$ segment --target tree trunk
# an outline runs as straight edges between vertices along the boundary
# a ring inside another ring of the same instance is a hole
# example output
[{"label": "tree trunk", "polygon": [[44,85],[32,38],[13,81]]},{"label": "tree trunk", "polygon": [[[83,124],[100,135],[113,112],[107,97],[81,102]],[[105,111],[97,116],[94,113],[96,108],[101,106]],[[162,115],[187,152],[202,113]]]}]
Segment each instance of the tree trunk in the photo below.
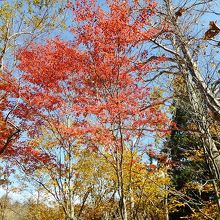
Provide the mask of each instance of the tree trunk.
[{"label": "tree trunk", "polygon": [[120,215],[122,220],[127,220],[128,218],[126,202],[125,195],[124,184],[123,167],[124,153],[124,149],[123,136],[121,128],[121,123],[120,114],[119,116],[119,123],[118,121],[119,129],[119,136],[120,144],[116,144],[116,158],[115,156],[116,162],[116,173],[118,184],[119,203],[119,209]]},{"label": "tree trunk", "polygon": [[118,186],[119,202],[119,207],[120,215],[122,220],[127,220],[127,213],[126,202],[124,192],[123,176],[122,159],[123,158],[120,151],[120,154],[117,149],[116,161],[117,165],[117,172]]},{"label": "tree trunk", "polygon": [[196,118],[196,123],[202,136],[202,139],[204,151],[208,159],[207,163],[208,163],[212,174],[214,178],[214,188],[216,195],[216,201],[218,208],[220,214],[220,205],[219,190],[220,184],[219,186],[220,174],[220,155],[214,140],[213,139],[209,129],[210,125],[208,118],[207,106],[203,98],[203,94],[200,93],[200,89],[199,91],[194,83],[193,84],[192,77],[188,74],[186,81],[187,79],[188,91],[189,95]]},{"label": "tree trunk", "polygon": [[116,160],[116,173],[118,185],[119,204],[119,209],[120,215],[122,220],[127,220],[127,212],[125,196],[124,192],[124,188],[123,171],[123,151],[117,147],[116,152],[115,158]]}]

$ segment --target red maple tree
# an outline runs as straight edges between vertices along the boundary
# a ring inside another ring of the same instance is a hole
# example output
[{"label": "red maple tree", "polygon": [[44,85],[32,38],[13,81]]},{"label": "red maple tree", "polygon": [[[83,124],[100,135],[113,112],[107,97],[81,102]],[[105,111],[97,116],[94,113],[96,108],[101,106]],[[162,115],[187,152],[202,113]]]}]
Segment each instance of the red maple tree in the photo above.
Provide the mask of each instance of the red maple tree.
[{"label": "red maple tree", "polygon": [[[64,140],[80,139],[83,146],[90,146],[97,151],[108,151],[112,153],[118,179],[119,210],[122,219],[127,219],[126,202],[124,197],[123,174],[122,164],[125,149],[141,147],[141,141],[146,139],[146,135],[150,132],[167,132],[169,123],[167,116],[157,107],[153,106],[150,100],[150,89],[145,85],[144,76],[155,66],[166,59],[162,57],[158,57],[147,62],[147,43],[160,32],[160,28],[150,28],[152,17],[156,9],[156,2],[149,0],[145,1],[145,7],[140,7],[138,1],[108,1],[104,8],[96,0],[78,1],[67,3],[73,14],[72,32],[73,40],[67,41],[56,38],[43,45],[33,45],[28,49],[21,50],[18,57],[21,62],[19,67],[24,73],[22,78],[24,87],[21,93],[23,102],[16,111],[17,116],[27,118],[27,125],[30,137],[39,133],[41,126],[52,125],[61,135]],[[72,120],[71,126],[61,122],[60,118],[65,115],[71,115]]]}]

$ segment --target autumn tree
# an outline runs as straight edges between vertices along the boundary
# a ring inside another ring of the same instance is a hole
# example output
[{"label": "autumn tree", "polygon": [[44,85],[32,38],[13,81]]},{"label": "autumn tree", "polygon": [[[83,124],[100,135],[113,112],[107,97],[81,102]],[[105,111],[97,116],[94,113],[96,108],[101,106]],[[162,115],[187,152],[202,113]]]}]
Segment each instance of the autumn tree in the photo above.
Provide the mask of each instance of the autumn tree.
[{"label": "autumn tree", "polygon": [[[1,41],[0,46],[0,90],[0,125],[1,129],[0,134],[0,154],[6,153],[6,149],[10,147],[17,138],[23,129],[21,124],[14,114],[14,111],[20,101],[20,76],[16,68],[17,59],[16,58],[17,49],[22,46],[28,47],[30,43],[50,34],[56,30],[63,29],[65,24],[65,12],[64,14],[65,4],[62,4],[57,1],[22,1],[18,0],[11,2],[12,1],[3,0],[0,4],[0,28],[1,32],[0,37]],[[9,150],[8,154],[10,154]]]},{"label": "autumn tree", "polygon": [[[143,10],[137,1],[108,1],[105,6],[99,4],[95,1],[77,1],[73,3],[69,2],[68,6],[73,12],[73,21],[71,31],[73,35],[73,41],[67,42],[57,39],[50,40],[44,45],[33,45],[27,49],[22,49],[18,57],[21,62],[19,68],[23,71],[22,78],[23,89],[20,93],[23,101],[17,108],[15,112],[20,118],[25,116],[30,137],[41,136],[44,128],[49,129],[59,142],[59,148],[66,152],[69,159],[74,160],[74,151],[78,145],[82,148],[102,149],[110,154],[117,182],[118,207],[121,219],[128,219],[128,209],[132,188],[127,191],[131,193],[126,194],[127,188],[125,183],[124,162],[125,151],[132,151],[145,147],[144,140],[149,132],[160,135],[169,131],[169,121],[161,109],[160,100],[150,100],[150,88],[147,88],[143,77],[156,65],[165,60],[165,56],[159,56],[147,62],[142,62],[147,55],[147,42],[162,30],[158,27],[150,28],[156,5],[154,1],[145,1]],[[67,215],[67,219],[75,219],[74,211]],[[73,192],[69,190],[67,204],[71,201]],[[66,115],[69,122],[59,120]],[[68,208],[72,209],[73,204]]]}]

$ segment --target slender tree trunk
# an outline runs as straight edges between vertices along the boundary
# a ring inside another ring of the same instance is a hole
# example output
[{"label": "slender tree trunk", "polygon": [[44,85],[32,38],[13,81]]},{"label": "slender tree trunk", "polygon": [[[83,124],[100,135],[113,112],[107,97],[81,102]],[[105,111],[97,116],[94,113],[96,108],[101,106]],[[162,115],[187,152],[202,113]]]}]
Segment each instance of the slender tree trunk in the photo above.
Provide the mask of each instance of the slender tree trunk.
[{"label": "slender tree trunk", "polygon": [[120,215],[122,220],[127,220],[127,213],[126,202],[124,192],[123,175],[122,161],[123,156],[122,158],[121,151],[120,153],[118,149],[117,151],[116,158],[117,168],[117,172],[118,186],[119,202],[119,207]]},{"label": "slender tree trunk", "polygon": [[119,209],[120,215],[122,220],[127,220],[128,218],[127,208],[125,195],[124,184],[123,166],[124,154],[124,149],[123,136],[121,128],[121,123],[120,114],[119,117],[119,124],[118,122],[119,128],[119,137],[120,143],[116,145],[116,173],[118,184],[119,203]]},{"label": "slender tree trunk", "polygon": [[[165,215],[165,220],[169,220],[169,216],[168,201],[168,192],[167,194],[168,190],[168,185],[165,185],[165,190],[166,194],[164,200]],[[167,171],[166,169],[165,177],[167,177]]]},{"label": "slender tree trunk", "polygon": [[165,220],[169,220],[169,216],[168,203],[168,195],[166,195],[165,200]]},{"label": "slender tree trunk", "polygon": [[129,172],[129,179],[128,186],[129,206],[129,217],[130,219],[134,219],[135,220],[136,218],[135,214],[136,215],[134,208],[134,200],[132,186],[132,168],[133,162],[132,164],[133,158],[133,150],[131,146],[130,151],[130,155],[131,159],[130,157]]},{"label": "slender tree trunk", "polygon": [[203,145],[208,149],[204,152],[208,152],[208,158],[209,158],[212,171],[213,175],[218,182],[220,179],[220,153],[211,134],[209,129],[210,125],[208,117],[208,106],[205,99],[204,94],[198,89],[198,85],[196,85],[193,81],[193,77],[190,75],[187,76],[187,81],[189,93],[189,95],[193,108],[195,115],[196,113],[197,123],[199,130],[202,135]]},{"label": "slender tree trunk", "polygon": [[207,106],[204,101],[203,96],[200,92],[196,87],[192,80],[192,78],[189,74],[187,78],[188,86],[188,90],[194,112],[196,116],[196,123],[202,136],[202,140],[204,151],[207,155],[206,154],[206,158],[208,158],[208,163],[210,167],[211,171],[212,174],[215,179],[214,180],[214,185],[213,183],[215,194],[216,192],[216,202],[218,207],[219,215],[220,213],[220,205],[219,190],[220,184],[219,186],[220,172],[220,155],[214,140],[213,139],[209,129],[210,126],[208,118]]},{"label": "slender tree trunk", "polygon": [[68,150],[68,178],[68,203],[69,219],[67,220],[75,220],[74,206],[73,201],[72,184],[72,151],[71,146],[69,143]]}]

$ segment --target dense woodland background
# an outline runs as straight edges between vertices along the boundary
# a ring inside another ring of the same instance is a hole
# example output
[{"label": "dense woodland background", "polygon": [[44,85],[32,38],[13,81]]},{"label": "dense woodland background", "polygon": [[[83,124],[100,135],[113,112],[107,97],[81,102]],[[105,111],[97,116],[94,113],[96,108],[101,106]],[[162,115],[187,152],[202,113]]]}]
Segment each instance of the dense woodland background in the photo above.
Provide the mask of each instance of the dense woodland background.
[{"label": "dense woodland background", "polygon": [[46,0],[1,0],[0,5],[0,174],[0,220],[7,220],[168,220],[189,219],[196,220],[209,219],[216,220],[220,219],[220,58],[220,4],[219,0],[78,0],[68,1]]}]

